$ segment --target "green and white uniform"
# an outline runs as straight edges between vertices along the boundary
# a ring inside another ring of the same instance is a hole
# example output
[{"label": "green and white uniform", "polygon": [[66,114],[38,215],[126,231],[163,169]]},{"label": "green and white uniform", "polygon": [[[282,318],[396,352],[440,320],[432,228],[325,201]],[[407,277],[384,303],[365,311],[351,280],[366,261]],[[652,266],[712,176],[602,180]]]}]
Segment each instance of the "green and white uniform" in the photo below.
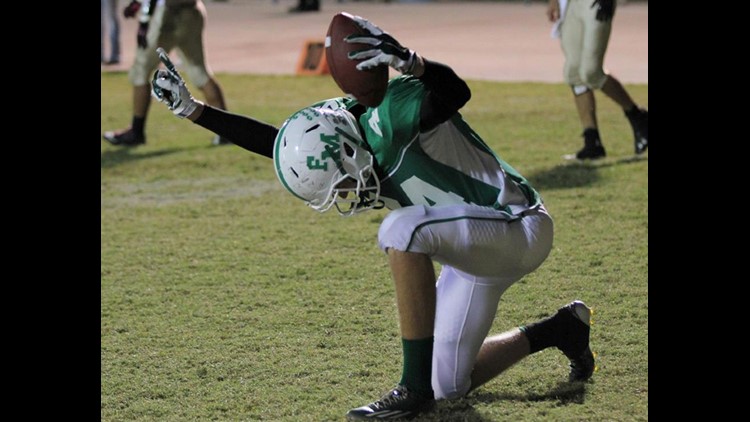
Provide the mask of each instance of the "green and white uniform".
[{"label": "green and white uniform", "polygon": [[[277,175],[288,190],[320,211],[330,208],[332,199],[353,199],[346,196],[354,190],[353,203],[366,209],[374,204],[375,196],[369,189],[379,185],[369,171],[374,168],[380,188],[380,198],[391,211],[379,226],[378,239],[380,249],[424,253],[442,266],[436,287],[436,306],[431,383],[436,399],[460,397],[469,392],[472,372],[480,348],[492,325],[501,296],[509,286],[541,265],[551,250],[553,239],[553,223],[538,194],[522,176],[493,152],[457,112],[472,97],[468,86],[447,66],[424,59],[424,71],[420,77],[400,76],[391,80],[384,99],[377,108],[366,108],[349,98],[335,98],[319,102],[292,115],[279,130],[264,122],[206,107],[195,123],[226,137],[246,150],[274,159]],[[349,114],[324,112],[326,108],[349,110]],[[364,152],[359,134],[373,156]],[[370,195],[367,202],[360,195]]]},{"label": "green and white uniform", "polygon": [[[420,109],[427,90],[421,80],[411,76],[401,76],[391,80],[385,99],[377,108],[369,108],[358,118],[375,159],[381,186],[381,197],[392,211],[381,224],[378,237],[380,249],[394,248],[401,251],[424,253],[443,265],[438,280],[432,384],[437,399],[459,397],[469,390],[471,373],[478,352],[491,327],[501,295],[512,284],[541,265],[551,249],[553,236],[553,223],[542,204],[540,196],[520,174],[493,152],[457,113],[431,130],[420,133]],[[350,99],[334,99],[317,105],[351,109],[357,102]]]},{"label": "green and white uniform", "polygon": [[[369,108],[359,118],[366,140],[377,162],[381,185],[381,197],[385,197],[386,206],[391,209],[420,204],[431,206],[458,204],[472,204],[491,207],[515,215],[542,205],[540,196],[518,172],[494,153],[457,113],[452,118],[426,133],[419,133],[419,112],[426,90],[419,79],[409,76],[402,76],[391,80],[387,93],[382,103],[376,108]],[[356,102],[350,99],[342,99],[338,103],[344,108],[351,108]]]}]

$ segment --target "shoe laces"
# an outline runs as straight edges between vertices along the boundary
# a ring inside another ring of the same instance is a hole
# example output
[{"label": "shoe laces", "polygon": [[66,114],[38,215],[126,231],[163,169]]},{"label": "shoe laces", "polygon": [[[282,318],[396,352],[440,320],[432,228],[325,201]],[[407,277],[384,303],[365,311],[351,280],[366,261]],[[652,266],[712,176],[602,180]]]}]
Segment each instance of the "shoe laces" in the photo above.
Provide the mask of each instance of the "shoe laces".
[{"label": "shoe laces", "polygon": [[409,392],[405,386],[399,385],[381,398],[378,402],[383,407],[387,407],[391,405],[396,404],[408,398]]}]

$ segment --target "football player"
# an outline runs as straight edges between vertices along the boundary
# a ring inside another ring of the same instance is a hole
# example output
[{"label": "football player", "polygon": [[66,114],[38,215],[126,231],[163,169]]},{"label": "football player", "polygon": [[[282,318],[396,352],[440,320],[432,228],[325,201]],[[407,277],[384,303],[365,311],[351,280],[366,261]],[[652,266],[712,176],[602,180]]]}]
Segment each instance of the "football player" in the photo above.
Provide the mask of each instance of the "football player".
[{"label": "football player", "polygon": [[648,147],[648,111],[638,106],[618,79],[604,70],[603,64],[612,28],[612,21],[617,4],[617,0],[548,0],[547,18],[554,23],[552,35],[561,39],[561,46],[565,56],[564,73],[565,82],[570,85],[573,93],[575,105],[583,131],[584,147],[575,154],[566,155],[565,159],[593,160],[605,157],[606,151],[603,145],[598,128],[594,90],[599,89],[621,107],[632,128],[634,136],[634,151],[636,155],[644,153]]},{"label": "football player", "polygon": [[[103,139],[112,145],[120,147],[135,147],[146,143],[145,126],[151,99],[149,81],[150,74],[159,66],[159,59],[154,49],[159,45],[169,51],[176,48],[185,65],[186,71],[194,84],[201,90],[208,102],[217,108],[226,109],[226,104],[222,88],[207,64],[204,45],[204,34],[207,15],[206,8],[202,0],[132,0],[124,10],[125,19],[138,16],[137,45],[134,62],[129,73],[129,78],[133,88],[133,104],[131,126],[120,130],[103,132]],[[230,142],[216,135],[211,142],[214,146],[228,144]]]},{"label": "football player", "polygon": [[[589,380],[594,370],[594,358],[589,346],[589,308],[579,300],[568,304],[546,319],[497,335],[488,337],[502,293],[514,283],[540,266],[549,254],[553,240],[553,223],[538,192],[513,168],[488,147],[457,111],[471,98],[467,84],[446,65],[426,59],[361,17],[353,17],[368,34],[348,37],[347,42],[369,44],[364,51],[349,53],[361,71],[386,63],[404,74],[390,80],[384,100],[375,108],[366,108],[352,98],[332,98],[295,111],[279,128],[258,120],[222,111],[194,99],[165,54],[161,54],[166,67],[154,73],[151,92],[176,114],[220,135],[251,152],[273,158],[278,179],[288,191],[321,213],[334,207],[341,215],[352,215],[369,209],[386,207],[391,210],[379,228],[378,241],[388,260],[395,286],[403,354],[402,375],[395,387],[372,403],[348,411],[347,420],[410,419],[433,408],[437,400],[464,396],[528,355],[550,347],[558,347],[570,360],[570,381]],[[437,279],[432,261],[443,264]]]}]

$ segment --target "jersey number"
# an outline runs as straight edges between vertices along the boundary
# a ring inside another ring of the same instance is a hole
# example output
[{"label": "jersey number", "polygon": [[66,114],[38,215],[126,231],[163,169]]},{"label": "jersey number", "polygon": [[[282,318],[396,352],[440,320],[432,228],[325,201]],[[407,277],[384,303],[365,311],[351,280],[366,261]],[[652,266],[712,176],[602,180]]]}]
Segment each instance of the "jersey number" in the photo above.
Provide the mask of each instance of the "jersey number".
[{"label": "jersey number", "polygon": [[431,206],[436,205],[450,205],[471,203],[460,196],[452,192],[446,192],[422,180],[415,176],[404,181],[400,186],[409,199],[414,204],[422,204]]},{"label": "jersey number", "polygon": [[377,107],[373,112],[369,120],[368,119],[368,123],[370,127],[378,136],[382,137],[383,135],[379,125],[380,124],[380,120],[379,115]]}]

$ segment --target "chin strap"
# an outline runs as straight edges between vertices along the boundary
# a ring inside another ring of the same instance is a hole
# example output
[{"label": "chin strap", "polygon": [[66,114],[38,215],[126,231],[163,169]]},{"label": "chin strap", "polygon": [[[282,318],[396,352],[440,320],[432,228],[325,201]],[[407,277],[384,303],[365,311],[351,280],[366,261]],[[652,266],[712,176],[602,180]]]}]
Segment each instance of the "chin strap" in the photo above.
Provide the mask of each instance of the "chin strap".
[{"label": "chin strap", "polygon": [[[360,194],[359,201],[356,205],[357,208],[366,208],[364,207],[375,209],[380,209],[384,208],[385,204],[383,200],[379,198],[376,200],[371,200],[367,198],[367,192],[362,191]],[[371,204],[375,203],[375,205]]]}]

